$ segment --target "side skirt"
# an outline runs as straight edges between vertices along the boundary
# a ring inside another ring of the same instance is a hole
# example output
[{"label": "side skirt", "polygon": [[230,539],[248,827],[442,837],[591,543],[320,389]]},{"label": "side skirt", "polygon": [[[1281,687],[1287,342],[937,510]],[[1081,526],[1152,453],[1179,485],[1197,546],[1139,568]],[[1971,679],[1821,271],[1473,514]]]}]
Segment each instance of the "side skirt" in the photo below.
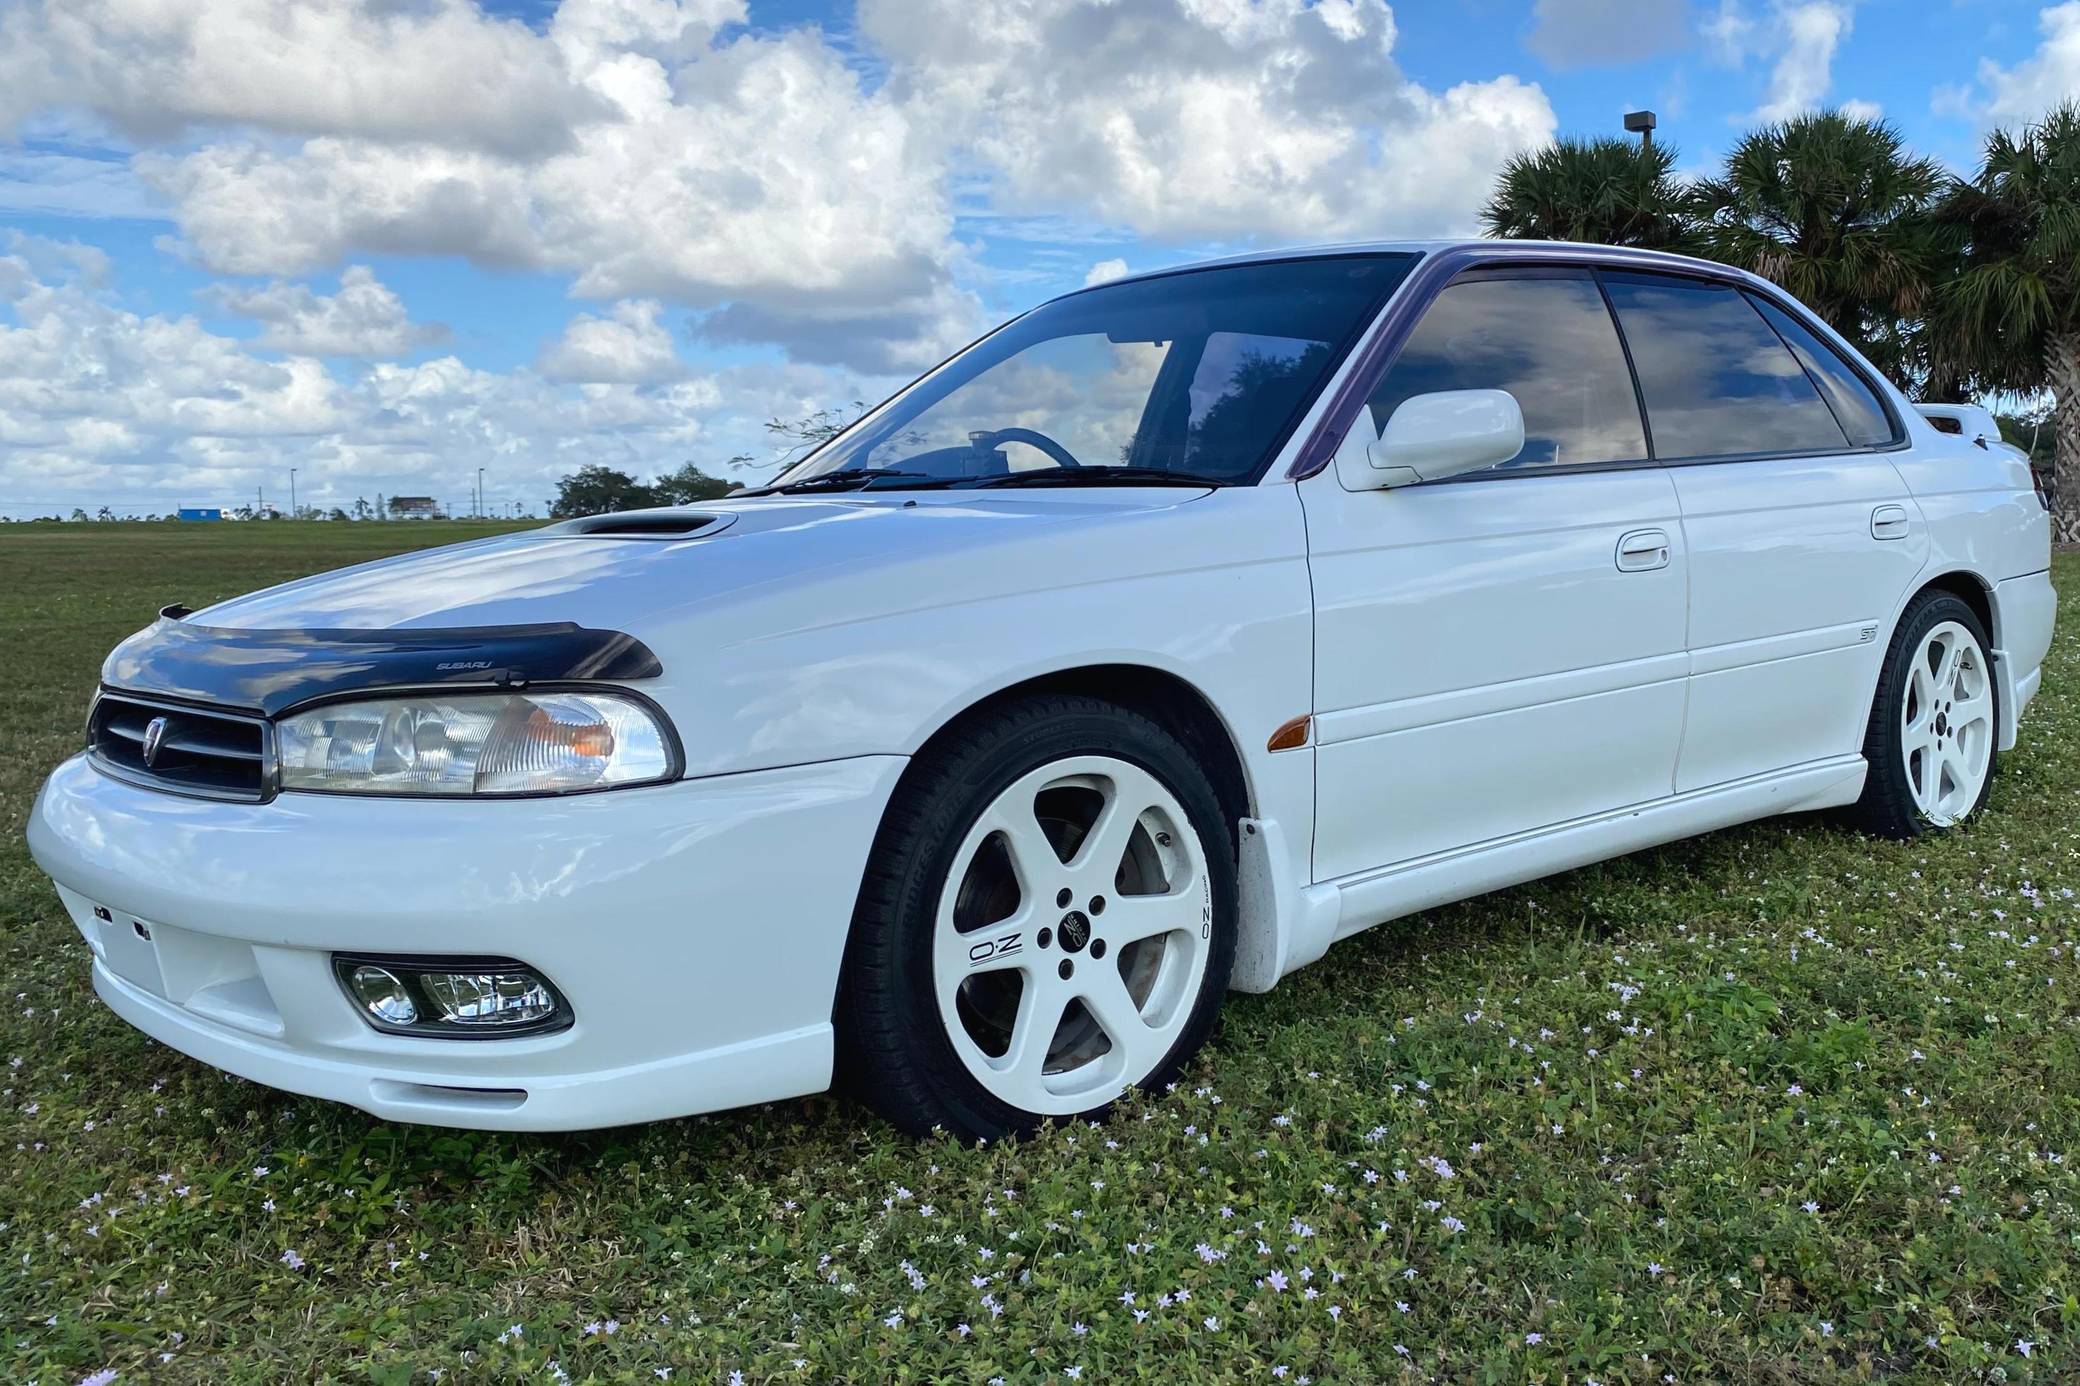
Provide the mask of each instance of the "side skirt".
[{"label": "side skirt", "polygon": [[[1860,796],[1868,768],[1861,755],[1846,755],[1742,779],[1317,884],[1300,893],[1308,918],[1333,914],[1337,941],[1394,918],[1653,846],[1761,818],[1852,803]],[[1287,971],[1312,960],[1296,948]]]}]

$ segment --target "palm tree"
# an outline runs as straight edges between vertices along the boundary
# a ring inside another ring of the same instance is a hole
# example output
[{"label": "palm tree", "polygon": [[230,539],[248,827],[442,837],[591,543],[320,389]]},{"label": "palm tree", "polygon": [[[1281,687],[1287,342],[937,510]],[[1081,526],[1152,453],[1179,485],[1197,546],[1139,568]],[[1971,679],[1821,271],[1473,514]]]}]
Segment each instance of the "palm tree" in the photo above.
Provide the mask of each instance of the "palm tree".
[{"label": "palm tree", "polygon": [[1957,186],[1944,211],[1969,235],[1963,271],[1944,293],[1938,311],[1959,373],[1988,391],[2048,391],[2054,403],[2054,531],[2063,542],[2080,541],[2080,104],[2065,102],[2019,133],[1996,129],[1989,135],[1978,176]]},{"label": "palm tree", "polygon": [[1929,287],[1943,278],[1953,241],[1930,214],[1951,182],[1938,161],[1912,156],[1894,126],[1837,112],[1815,113],[1768,125],[1743,137],[1728,157],[1721,175],[1696,184],[1692,200],[1702,254],[1769,278],[1803,301],[1882,369],[1902,382],[1920,373],[1917,362],[1924,348],[1917,327],[1929,307]]},{"label": "palm tree", "polygon": [[1481,217],[1489,236],[1570,241],[1679,250],[1689,245],[1690,228],[1685,212],[1685,189],[1673,174],[1678,151],[1667,145],[1645,146],[1623,139],[1607,137],[1586,140],[1564,139],[1533,152],[1515,155],[1506,163]]}]

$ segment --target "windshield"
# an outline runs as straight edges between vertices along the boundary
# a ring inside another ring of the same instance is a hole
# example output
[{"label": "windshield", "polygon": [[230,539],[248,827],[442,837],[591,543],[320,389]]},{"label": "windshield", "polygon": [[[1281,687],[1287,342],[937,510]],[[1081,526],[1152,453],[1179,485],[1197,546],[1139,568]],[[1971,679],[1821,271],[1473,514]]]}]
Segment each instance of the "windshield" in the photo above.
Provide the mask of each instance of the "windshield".
[{"label": "windshield", "polygon": [[888,487],[978,484],[1040,472],[1065,482],[1188,479],[1227,483],[1254,481],[1286,439],[1339,359],[1414,262],[1408,254],[1308,258],[1188,271],[1091,289],[1048,303],[979,342],[893,404],[841,435],[780,478],[784,488],[815,481]]}]

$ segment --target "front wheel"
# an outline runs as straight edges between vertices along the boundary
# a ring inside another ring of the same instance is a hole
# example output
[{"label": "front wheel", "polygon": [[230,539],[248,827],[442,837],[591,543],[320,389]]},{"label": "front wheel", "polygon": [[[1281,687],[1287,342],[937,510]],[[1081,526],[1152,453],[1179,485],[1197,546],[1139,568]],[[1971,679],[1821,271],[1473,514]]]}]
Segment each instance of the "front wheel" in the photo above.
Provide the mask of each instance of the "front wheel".
[{"label": "front wheel", "polygon": [[1233,963],[1235,907],[1234,849],[1213,786],[1189,752],[1163,728],[1134,712],[1082,697],[1048,696],[987,713],[928,752],[905,779],[876,843],[855,920],[840,1001],[840,1059],[850,1083],[895,1123],[916,1132],[939,1126],[968,1138],[1030,1130],[1044,1119],[1096,1114],[1131,1088],[1166,1082],[1205,1040]]},{"label": "front wheel", "polygon": [[1916,598],[1904,614],[1888,652],[1866,732],[1864,755],[1870,767],[1863,795],[1850,813],[1855,824],[1882,836],[1905,839],[1954,826],[1980,809],[1990,792],[1998,724],[1998,695],[1985,628],[1968,604],[1953,594],[1931,591]]}]

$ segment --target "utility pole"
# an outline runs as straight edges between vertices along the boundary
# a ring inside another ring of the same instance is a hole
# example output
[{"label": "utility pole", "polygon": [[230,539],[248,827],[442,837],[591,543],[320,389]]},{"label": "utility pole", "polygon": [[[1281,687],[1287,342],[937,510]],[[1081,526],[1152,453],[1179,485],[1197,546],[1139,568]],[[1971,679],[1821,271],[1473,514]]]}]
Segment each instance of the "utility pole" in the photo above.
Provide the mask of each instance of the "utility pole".
[{"label": "utility pole", "polygon": [[484,518],[484,502],[483,479],[485,468],[479,467],[476,474],[476,512],[479,519]]},{"label": "utility pole", "polygon": [[296,479],[297,469],[292,467],[290,471],[291,515],[292,520],[299,517],[296,495]]},{"label": "utility pole", "polygon": [[1629,133],[1638,133],[1641,137],[1641,145],[1643,150],[1652,150],[1654,141],[1653,134],[1658,122],[1654,111],[1643,111],[1627,112],[1623,118],[1624,129]]}]

